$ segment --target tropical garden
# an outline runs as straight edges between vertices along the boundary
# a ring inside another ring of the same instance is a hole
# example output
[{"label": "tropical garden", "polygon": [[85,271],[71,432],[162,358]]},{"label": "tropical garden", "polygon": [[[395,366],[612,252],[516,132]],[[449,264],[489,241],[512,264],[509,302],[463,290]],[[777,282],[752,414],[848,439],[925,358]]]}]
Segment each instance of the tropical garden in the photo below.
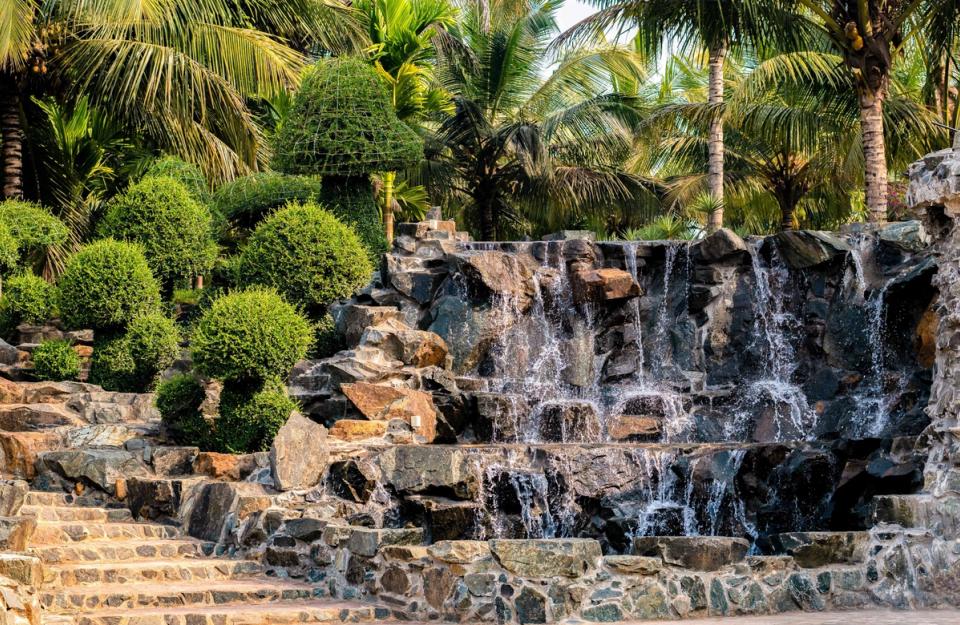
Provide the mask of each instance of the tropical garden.
[{"label": "tropical garden", "polygon": [[[958,0],[595,0],[595,13],[564,32],[557,26],[563,0],[5,0],[0,8],[0,181],[4,200],[0,205],[0,330],[8,339],[20,325],[56,319],[67,329],[93,328],[97,336],[88,379],[113,390],[150,390],[190,345],[190,368],[160,384],[157,405],[184,439],[227,451],[262,449],[293,407],[281,382],[298,359],[338,348],[328,307],[365,284],[393,235],[396,220],[420,220],[433,205],[481,240],[535,237],[562,229],[584,229],[608,239],[694,238],[724,226],[748,235],[797,228],[833,229],[850,222],[895,220],[902,212],[903,170],[923,153],[948,146],[960,123],[959,4]],[[35,348],[36,377],[74,379],[83,368],[70,341],[50,341]],[[219,427],[202,418],[203,378],[222,382]]]}]

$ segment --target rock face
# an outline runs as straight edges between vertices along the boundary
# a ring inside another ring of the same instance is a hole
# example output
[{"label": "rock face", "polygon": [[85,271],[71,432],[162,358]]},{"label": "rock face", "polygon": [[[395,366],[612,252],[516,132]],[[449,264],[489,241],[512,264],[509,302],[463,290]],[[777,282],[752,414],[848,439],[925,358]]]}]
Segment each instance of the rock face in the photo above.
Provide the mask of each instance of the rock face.
[{"label": "rock face", "polygon": [[326,471],[329,454],[327,446],[327,429],[295,411],[279,431],[272,444],[270,452],[270,466],[275,486],[281,491],[309,489],[317,485]]},{"label": "rock face", "polygon": [[366,418],[378,421],[388,421],[392,419],[399,419],[410,425],[417,434],[427,443],[432,442],[436,437],[437,412],[430,395],[423,392],[409,389],[363,383],[341,384],[341,390]]}]

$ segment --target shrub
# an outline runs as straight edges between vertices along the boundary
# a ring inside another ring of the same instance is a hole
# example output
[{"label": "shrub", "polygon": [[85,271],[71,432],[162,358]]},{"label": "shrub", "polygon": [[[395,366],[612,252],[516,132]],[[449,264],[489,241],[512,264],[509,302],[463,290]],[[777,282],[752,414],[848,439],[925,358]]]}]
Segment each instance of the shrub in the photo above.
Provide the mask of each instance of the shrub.
[{"label": "shrub", "polygon": [[297,407],[296,403],[288,396],[282,380],[272,376],[259,389],[252,393],[246,388],[238,384],[225,384],[221,397],[219,416],[216,422],[216,435],[217,445],[222,451],[230,453],[246,453],[268,450],[276,434]]},{"label": "shrub", "polygon": [[258,284],[275,288],[290,301],[314,310],[322,310],[336,299],[348,296],[369,281],[372,269],[363,246],[352,229],[338,221],[333,215],[313,203],[289,205],[267,218],[254,232],[240,254],[237,271],[241,284]]},{"label": "shrub", "polygon": [[388,250],[379,208],[371,188],[365,184],[355,184],[354,179],[326,179],[324,192],[321,196],[322,204],[345,223],[353,227],[367,249],[371,262],[378,263],[379,255]]},{"label": "shrub", "polygon": [[331,314],[325,313],[314,325],[315,330],[314,334],[315,338],[313,347],[310,354],[311,358],[326,358],[345,348],[345,341],[343,335],[337,331],[336,324]]},{"label": "shrub", "polygon": [[20,258],[20,245],[17,239],[13,235],[8,227],[0,221],[0,273],[5,273],[15,268],[19,262]]},{"label": "shrub", "polygon": [[110,390],[128,392],[145,392],[152,387],[159,374],[174,363],[180,352],[179,343],[180,337],[176,325],[172,320],[157,312],[142,315],[132,320],[125,334],[110,337],[99,342],[94,351],[91,369],[91,381]]},{"label": "shrub", "polygon": [[192,353],[195,366],[204,375],[225,380],[265,380],[271,377],[285,377],[296,362],[304,357],[312,341],[312,329],[308,321],[301,316],[294,307],[272,290],[259,288],[224,295],[214,301],[202,315],[192,336]]},{"label": "shrub", "polygon": [[322,187],[321,181],[319,177],[289,175],[273,172],[262,172],[236,179],[219,187],[214,194],[213,203],[216,210],[234,227],[244,229],[252,229],[274,210],[292,201],[304,202],[319,199]]},{"label": "shrub", "polygon": [[179,374],[161,383],[157,388],[155,403],[168,435],[178,444],[206,448],[210,443],[210,428],[201,411],[201,406],[205,399],[205,390],[201,382],[194,376],[187,374]]},{"label": "shrub", "polygon": [[33,351],[32,358],[34,366],[33,375],[39,379],[44,380],[60,381],[77,378],[81,371],[81,361],[80,357],[67,340],[52,340],[43,342]]},{"label": "shrub", "polygon": [[24,273],[10,278],[5,282],[3,296],[0,300],[0,310],[5,324],[11,324],[13,328],[22,323],[39,324],[46,322],[55,316],[56,300],[56,287],[42,278],[30,273]]},{"label": "shrub", "polygon": [[152,274],[140,246],[107,238],[87,245],[68,259],[58,284],[59,290],[58,304],[63,320],[69,327],[102,329],[121,328],[137,316],[156,310],[160,301],[158,285]]},{"label": "shrub", "polygon": [[191,195],[199,202],[206,204],[210,202],[210,194],[208,181],[200,168],[175,156],[164,156],[154,161],[147,169],[143,178],[154,177],[165,177],[174,179],[184,186]]},{"label": "shrub", "polygon": [[0,223],[4,224],[23,249],[40,249],[64,243],[69,235],[69,230],[63,222],[41,206],[35,203],[17,200],[7,200],[0,203]]},{"label": "shrub", "polygon": [[102,234],[140,244],[155,276],[169,288],[176,282],[208,271],[216,260],[217,250],[213,237],[211,213],[206,206],[196,201],[181,183],[169,177],[148,177],[133,185],[112,200],[100,228]]},{"label": "shrub", "polygon": [[94,346],[89,381],[100,386],[109,391],[128,392],[137,392],[138,388],[136,377],[136,363],[130,351],[129,346],[122,335],[108,338],[98,338]]}]

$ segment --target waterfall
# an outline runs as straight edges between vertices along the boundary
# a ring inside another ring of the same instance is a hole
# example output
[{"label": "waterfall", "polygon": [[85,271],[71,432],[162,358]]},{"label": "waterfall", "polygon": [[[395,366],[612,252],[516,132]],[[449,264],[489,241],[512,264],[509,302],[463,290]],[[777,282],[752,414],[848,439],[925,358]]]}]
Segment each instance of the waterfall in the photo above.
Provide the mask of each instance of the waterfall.
[{"label": "waterfall", "polygon": [[[630,310],[635,333],[634,342],[637,353],[636,369],[634,379],[637,385],[643,387],[645,379],[644,371],[645,363],[644,350],[642,338],[642,323],[638,296],[630,299]],[[628,241],[624,246],[625,264],[629,273],[636,282],[640,283],[637,261],[637,243]]]}]

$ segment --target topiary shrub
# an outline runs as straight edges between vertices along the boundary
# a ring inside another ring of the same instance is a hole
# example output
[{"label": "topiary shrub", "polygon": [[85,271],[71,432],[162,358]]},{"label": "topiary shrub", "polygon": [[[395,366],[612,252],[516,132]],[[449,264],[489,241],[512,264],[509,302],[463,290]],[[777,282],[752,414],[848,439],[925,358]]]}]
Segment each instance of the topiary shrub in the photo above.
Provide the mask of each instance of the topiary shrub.
[{"label": "topiary shrub", "polygon": [[0,221],[0,276],[14,269],[18,265],[20,258],[20,245],[18,240],[14,237],[9,228]]},{"label": "topiary shrub", "polygon": [[70,257],[58,282],[58,303],[63,321],[71,328],[117,329],[124,326],[137,316],[155,311],[160,303],[159,287],[151,272],[141,248],[135,244],[108,239],[104,239],[87,245]]},{"label": "topiary shrub", "polygon": [[212,219],[209,209],[195,200],[181,183],[170,177],[148,177],[131,186],[111,201],[99,230],[103,235],[140,244],[154,274],[170,293],[175,284],[189,281],[190,277],[208,272],[217,258],[217,248],[213,238]]},{"label": "topiary shrub", "polygon": [[125,333],[99,341],[94,351],[91,368],[91,381],[109,390],[128,392],[145,392],[153,386],[159,374],[174,363],[180,352],[180,334],[174,322],[159,312],[154,312],[139,316],[131,321]]},{"label": "topiary shrub", "polygon": [[10,233],[19,243],[23,250],[36,250],[64,243],[69,235],[69,230],[63,222],[40,205],[30,202],[18,200],[7,200],[0,203],[0,222],[8,228]]},{"label": "topiary shrub", "polygon": [[11,337],[17,326],[23,323],[34,324],[42,324],[55,316],[56,304],[56,287],[42,278],[29,273],[12,276],[5,282],[3,296],[0,300],[0,322],[5,336]]},{"label": "topiary shrub", "polygon": [[221,451],[231,453],[246,453],[268,450],[276,434],[297,407],[296,403],[287,395],[286,389],[281,379],[272,376],[259,389],[251,393],[248,386],[234,383],[225,385],[221,395],[219,415],[216,421],[215,439]]},{"label": "topiary shrub", "polygon": [[176,156],[164,156],[152,162],[145,172],[143,178],[156,177],[166,177],[171,178],[181,183],[196,200],[204,204],[208,204],[210,200],[209,184],[201,169],[195,164],[189,163]]},{"label": "topiary shrub", "polygon": [[305,356],[312,341],[312,329],[309,323],[296,309],[273,290],[262,288],[254,288],[229,294],[215,300],[199,319],[191,339],[193,362],[198,371],[204,375],[228,381],[262,381],[272,377],[285,377],[296,362]]},{"label": "topiary shrub", "polygon": [[388,247],[378,206],[373,192],[364,184],[356,184],[355,179],[329,178],[325,180],[324,191],[321,195],[321,204],[343,221],[351,225],[365,245],[371,262],[376,265],[381,254],[387,251]]},{"label": "topiary shrub", "polygon": [[220,186],[213,195],[213,204],[216,210],[235,228],[246,230],[252,229],[274,210],[294,201],[304,202],[319,199],[322,189],[321,178],[310,176],[288,175],[275,172],[261,172],[239,178]]},{"label": "topiary shrub", "polygon": [[201,406],[206,396],[203,384],[194,376],[187,374],[179,374],[161,383],[156,389],[155,404],[160,414],[162,422],[169,437],[178,444],[206,448],[211,444],[211,429],[201,411]]},{"label": "topiary shrub", "polygon": [[289,205],[273,214],[258,226],[241,252],[237,266],[237,275],[241,285],[257,284],[276,288],[287,300],[313,311],[322,311],[334,300],[348,296],[368,282],[373,270],[362,244],[351,228],[338,221],[332,214],[312,203]]},{"label": "topiary shrub", "polygon": [[33,351],[32,358],[34,366],[33,375],[40,380],[58,381],[75,379],[81,374],[81,358],[68,341],[62,340],[50,340],[42,343]]}]

